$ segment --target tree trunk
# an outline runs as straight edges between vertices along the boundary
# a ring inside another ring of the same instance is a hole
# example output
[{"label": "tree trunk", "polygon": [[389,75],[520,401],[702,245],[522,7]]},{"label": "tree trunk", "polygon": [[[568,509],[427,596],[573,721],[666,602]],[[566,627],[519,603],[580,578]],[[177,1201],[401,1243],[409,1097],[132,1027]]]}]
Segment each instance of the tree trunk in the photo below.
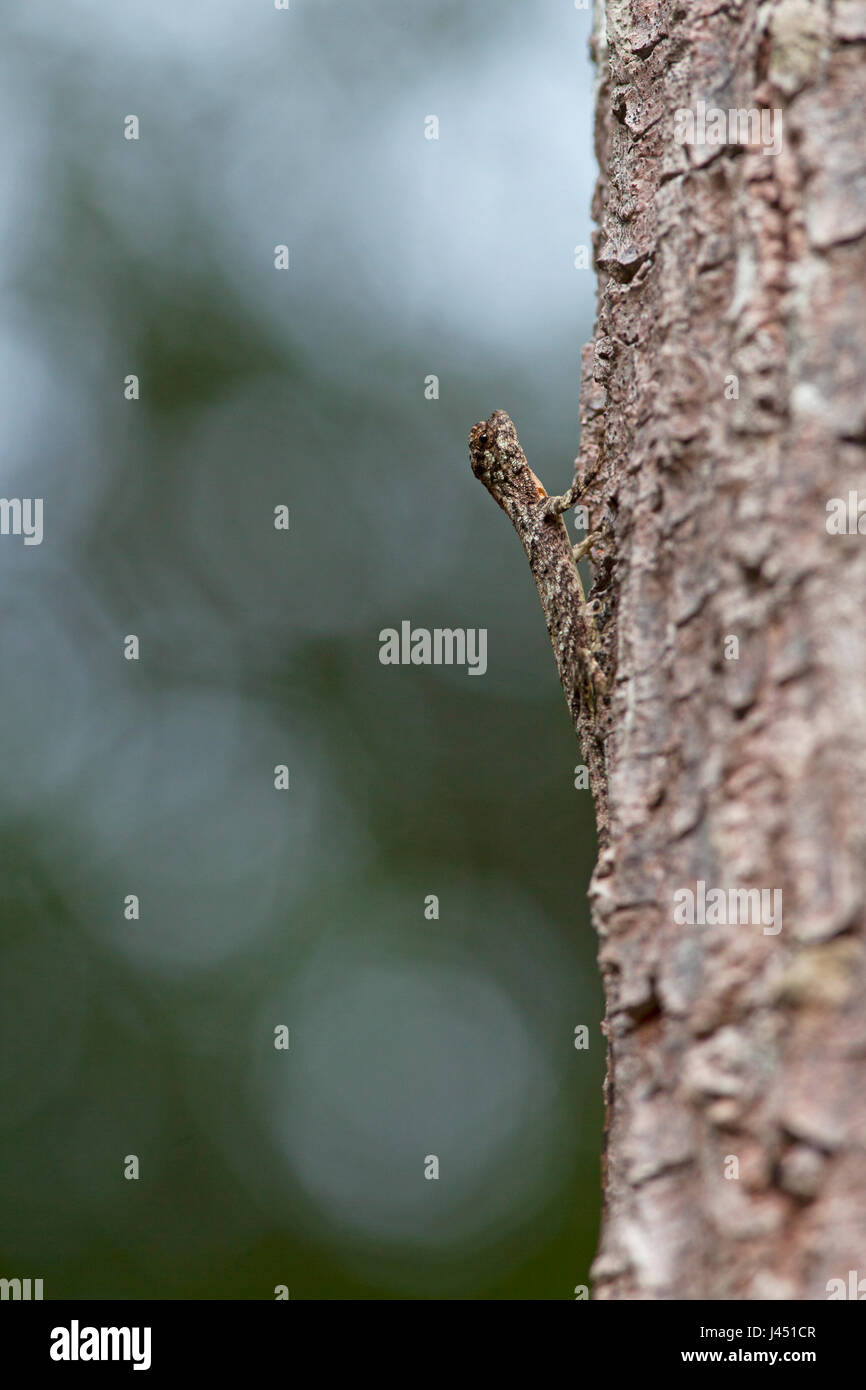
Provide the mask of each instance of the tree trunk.
[{"label": "tree trunk", "polygon": [[[866,141],[866,2],[680,3],[607,0],[596,12],[599,299],[594,341],[584,352],[581,459],[593,525],[607,525],[613,564],[603,635],[607,668],[616,674],[604,729],[608,818],[591,892],[607,994],[608,1077],[604,1223],[594,1271],[595,1296],[604,1299],[825,1299],[853,1270],[866,1277],[866,974],[863,937],[866,854],[866,535],[857,534],[857,491],[866,509]],[[690,894],[699,920],[704,901],[707,925],[683,921]],[[720,130],[725,121],[725,143],[699,143]],[[764,890],[759,901],[728,890]]]}]

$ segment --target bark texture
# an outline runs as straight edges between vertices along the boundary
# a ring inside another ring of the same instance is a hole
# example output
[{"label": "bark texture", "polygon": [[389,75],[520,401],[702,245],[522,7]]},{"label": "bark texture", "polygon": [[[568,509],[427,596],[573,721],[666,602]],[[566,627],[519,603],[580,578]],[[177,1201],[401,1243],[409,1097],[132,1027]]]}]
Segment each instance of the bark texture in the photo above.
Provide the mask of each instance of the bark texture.
[{"label": "bark texture", "polygon": [[[866,814],[866,534],[828,535],[827,500],[866,492],[866,0],[674,3],[663,0],[602,0],[596,11],[599,302],[594,342],[585,350],[580,467],[590,484],[591,520],[613,535],[613,600],[603,634],[615,680],[605,731],[609,831],[590,890],[607,993],[608,1101],[603,1234],[594,1272],[595,1297],[606,1299],[826,1299],[829,1279],[866,1278]],[[677,925],[674,894],[713,888],[782,890],[782,930],[769,935],[757,924]],[[773,156],[754,144],[684,145],[675,140],[675,112],[710,108],[782,111],[781,150]]]}]

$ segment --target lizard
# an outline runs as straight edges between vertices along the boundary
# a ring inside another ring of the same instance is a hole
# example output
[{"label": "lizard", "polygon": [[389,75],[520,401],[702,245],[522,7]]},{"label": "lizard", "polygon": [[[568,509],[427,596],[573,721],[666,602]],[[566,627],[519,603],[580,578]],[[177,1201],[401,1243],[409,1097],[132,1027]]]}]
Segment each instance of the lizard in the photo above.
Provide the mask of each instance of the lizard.
[{"label": "lizard", "polygon": [[601,531],[592,531],[577,546],[571,543],[562,516],[579,502],[581,483],[577,479],[563,495],[550,496],[528,463],[511,418],[499,409],[473,427],[469,437],[470,468],[512,522],[524,548],[541,603],[561,683],[575,729],[588,762],[600,831],[604,822],[603,807],[598,804],[604,788],[602,743],[599,716],[608,693],[608,681],[600,662],[601,646],[598,622],[600,606],[597,600],[587,602],[577,564],[602,538]]}]

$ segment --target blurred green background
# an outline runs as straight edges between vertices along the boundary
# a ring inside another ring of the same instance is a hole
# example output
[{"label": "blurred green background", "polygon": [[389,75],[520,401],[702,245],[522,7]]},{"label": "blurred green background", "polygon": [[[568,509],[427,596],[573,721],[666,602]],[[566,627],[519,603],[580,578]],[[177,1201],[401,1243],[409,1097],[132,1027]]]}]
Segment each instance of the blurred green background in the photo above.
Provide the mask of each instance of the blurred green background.
[{"label": "blurred green background", "polygon": [[[573,246],[590,241],[592,75],[587,55],[590,15],[565,0],[293,0],[287,13],[268,0],[19,0],[2,12],[2,496],[44,498],[44,543],[0,536],[3,653],[0,737],[2,1197],[0,1276],[43,1278],[46,1298],[271,1298],[282,1283],[294,1299],[563,1299],[587,1279],[598,1225],[602,1071],[601,1000],[584,894],[595,851],[589,793],[572,787],[579,756],[529,574],[510,526],[469,472],[466,439],[474,421],[501,407],[513,414],[532,465],[553,491],[569,484],[576,447],[580,345],[591,335],[592,274],[574,270]],[[379,629],[415,625],[488,629],[488,672],[379,664]],[[591,1051],[574,1050],[574,1028],[591,1025]],[[274,790],[274,765],[290,766],[290,791]],[[276,505],[290,506],[290,531],[273,529]],[[290,246],[290,270],[274,269],[274,246]],[[126,635],[140,637],[140,661],[123,659]],[[124,918],[125,895],[140,896],[140,921]],[[140,400],[123,398],[127,374],[140,377]],[[424,1180],[426,1155],[439,1156],[440,1180]],[[139,116],[140,140],[123,138],[126,115]],[[424,918],[426,895],[440,896],[439,920]],[[290,1028],[290,1050],[274,1050],[277,1025]],[[128,1154],[140,1158],[139,1180],[123,1178]],[[427,375],[439,376],[439,400],[424,399]],[[424,137],[429,114],[440,120],[439,140]]]}]

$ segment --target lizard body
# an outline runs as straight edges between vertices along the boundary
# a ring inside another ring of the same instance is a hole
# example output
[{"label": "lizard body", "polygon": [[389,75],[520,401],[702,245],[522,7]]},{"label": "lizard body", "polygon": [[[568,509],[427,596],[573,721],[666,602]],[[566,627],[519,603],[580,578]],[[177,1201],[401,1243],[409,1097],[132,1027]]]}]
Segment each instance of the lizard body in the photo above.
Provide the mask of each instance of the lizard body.
[{"label": "lizard body", "polygon": [[578,502],[577,482],[563,496],[550,496],[527,462],[511,418],[504,411],[494,411],[487,420],[475,424],[468,439],[472,471],[513,523],[527,556],[543,611],[560,678],[573,723],[591,766],[598,761],[587,744],[598,745],[596,716],[601,699],[606,695],[607,683],[596,657],[600,649],[592,602],[587,604],[576,561],[599,540],[599,533],[591,533],[577,548],[571,544],[562,515]]}]

